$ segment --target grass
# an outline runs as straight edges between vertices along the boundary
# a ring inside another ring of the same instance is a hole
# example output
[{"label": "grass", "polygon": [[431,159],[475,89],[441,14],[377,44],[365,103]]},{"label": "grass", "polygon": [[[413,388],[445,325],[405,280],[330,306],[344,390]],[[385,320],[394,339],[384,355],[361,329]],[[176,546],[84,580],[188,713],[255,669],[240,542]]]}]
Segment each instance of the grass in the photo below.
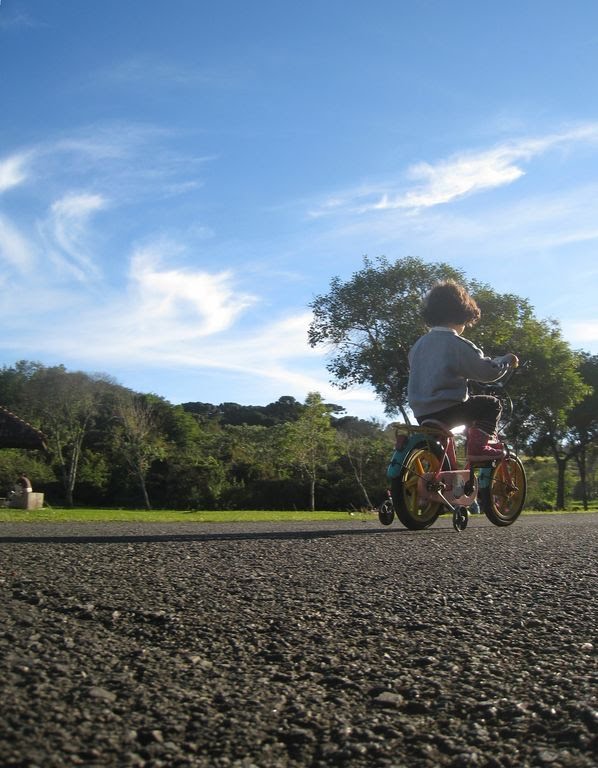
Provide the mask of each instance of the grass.
[{"label": "grass", "polygon": [[[29,511],[5,508],[0,510],[0,522],[138,522],[165,523],[195,522],[208,523],[253,522],[282,522],[295,521],[299,522],[335,520],[347,520],[352,514],[347,512],[271,511],[190,511],[139,510],[64,508],[47,508]],[[355,512],[354,517],[363,519],[367,513]]]},{"label": "grass", "polygon": [[[74,522],[95,523],[93,522],[166,523],[195,522],[200,523],[265,522],[276,522],[345,521],[349,519],[361,520],[376,519],[376,512],[357,511],[353,512],[341,511],[263,511],[257,510],[221,511],[189,511],[98,509],[76,508],[72,509],[62,508],[47,508],[29,511],[16,509],[0,508],[0,522],[60,522],[65,523]],[[562,512],[540,511],[526,509],[523,514],[562,514]],[[583,509],[571,507],[565,512],[584,513]],[[594,514],[598,509],[594,506],[587,511]]]}]

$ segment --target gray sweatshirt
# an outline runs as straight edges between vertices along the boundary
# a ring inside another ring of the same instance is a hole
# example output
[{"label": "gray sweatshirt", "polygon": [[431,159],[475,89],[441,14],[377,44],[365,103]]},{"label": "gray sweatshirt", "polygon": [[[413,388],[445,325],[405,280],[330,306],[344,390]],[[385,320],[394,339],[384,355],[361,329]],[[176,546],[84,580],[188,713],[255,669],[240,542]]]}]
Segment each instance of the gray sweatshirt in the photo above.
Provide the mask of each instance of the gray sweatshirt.
[{"label": "gray sweatshirt", "polygon": [[472,342],[460,336],[453,329],[444,327],[434,327],[414,344],[409,354],[410,372],[408,386],[408,398],[410,407],[416,417],[431,414],[465,401],[468,397],[467,380],[490,382],[499,379],[507,370],[506,360],[502,358],[490,359]]}]

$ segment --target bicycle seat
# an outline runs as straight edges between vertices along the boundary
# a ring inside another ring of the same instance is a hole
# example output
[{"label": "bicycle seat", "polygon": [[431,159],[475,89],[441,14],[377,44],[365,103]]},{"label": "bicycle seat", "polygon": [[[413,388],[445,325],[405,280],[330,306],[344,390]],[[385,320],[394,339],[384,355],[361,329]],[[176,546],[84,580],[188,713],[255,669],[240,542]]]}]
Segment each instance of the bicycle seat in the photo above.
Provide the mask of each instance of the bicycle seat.
[{"label": "bicycle seat", "polygon": [[420,425],[422,427],[427,427],[439,432],[446,436],[452,437],[453,435],[452,431],[446,424],[441,421],[436,419],[431,418],[423,420]]}]

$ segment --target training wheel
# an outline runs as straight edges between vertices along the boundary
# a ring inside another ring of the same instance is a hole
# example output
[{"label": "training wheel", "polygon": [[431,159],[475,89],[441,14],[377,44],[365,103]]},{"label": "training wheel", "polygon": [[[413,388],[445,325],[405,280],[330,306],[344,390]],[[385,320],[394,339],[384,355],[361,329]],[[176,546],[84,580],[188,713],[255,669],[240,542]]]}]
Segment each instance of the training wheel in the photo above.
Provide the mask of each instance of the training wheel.
[{"label": "training wheel", "polygon": [[393,522],[394,516],[394,508],[393,503],[391,499],[386,499],[380,506],[378,509],[378,515],[380,523],[384,525],[389,525]]},{"label": "training wheel", "polygon": [[467,527],[468,521],[468,512],[466,507],[460,506],[461,507],[456,507],[453,513],[453,526],[455,530],[459,532],[463,531]]}]

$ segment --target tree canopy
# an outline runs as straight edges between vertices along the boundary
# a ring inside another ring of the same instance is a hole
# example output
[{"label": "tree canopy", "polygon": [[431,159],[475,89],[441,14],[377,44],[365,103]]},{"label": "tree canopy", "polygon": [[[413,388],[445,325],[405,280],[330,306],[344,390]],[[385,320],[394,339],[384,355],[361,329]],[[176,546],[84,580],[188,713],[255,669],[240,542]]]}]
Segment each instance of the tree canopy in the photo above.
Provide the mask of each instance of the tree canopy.
[{"label": "tree canopy", "polygon": [[400,259],[392,263],[382,256],[374,261],[365,257],[363,268],[344,283],[337,277],[331,281],[329,292],[316,297],[312,303],[313,317],[309,330],[309,341],[312,346],[325,345],[330,351],[329,371],[336,385],[343,389],[355,384],[370,384],[382,400],[389,416],[400,412],[408,422],[407,385],[409,371],[408,354],[411,347],[426,330],[421,314],[421,302],[426,293],[439,280],[454,279],[464,284],[479,305],[482,313],[481,321],[467,332],[467,336],[491,357],[511,351],[530,363],[525,376],[520,377],[514,389],[517,400],[517,424],[522,437],[541,432],[549,418],[562,423],[564,415],[585,393],[578,369],[578,358],[563,339],[557,323],[537,319],[528,301],[513,294],[499,294],[489,286],[476,280],[467,280],[463,273],[446,264],[429,264],[417,258]]}]

